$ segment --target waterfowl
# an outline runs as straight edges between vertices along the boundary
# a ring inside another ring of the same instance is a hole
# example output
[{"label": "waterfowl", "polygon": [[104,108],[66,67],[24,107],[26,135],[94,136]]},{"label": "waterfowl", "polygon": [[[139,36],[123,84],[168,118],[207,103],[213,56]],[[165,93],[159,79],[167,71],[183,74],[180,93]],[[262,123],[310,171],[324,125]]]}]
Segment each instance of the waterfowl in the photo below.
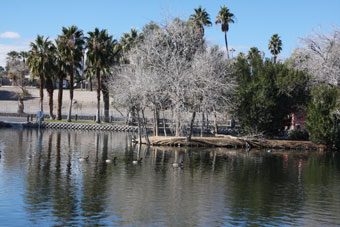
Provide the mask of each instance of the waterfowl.
[{"label": "waterfowl", "polygon": [[273,151],[271,150],[267,150],[268,153],[271,153]]},{"label": "waterfowl", "polygon": [[106,163],[111,163],[116,161],[117,159],[117,157],[112,158],[114,159],[108,159],[107,158]]},{"label": "waterfowl", "polygon": [[88,156],[84,158],[79,158],[80,163],[81,162],[85,162],[86,160],[86,163],[89,159],[89,156]]},{"label": "waterfowl", "polygon": [[172,167],[176,168],[180,167],[181,169],[184,165],[184,161],[183,160],[179,163],[176,162],[172,163]]},{"label": "waterfowl", "polygon": [[142,162],[142,158],[141,158],[137,160],[135,160],[131,163],[136,164],[140,164]]}]

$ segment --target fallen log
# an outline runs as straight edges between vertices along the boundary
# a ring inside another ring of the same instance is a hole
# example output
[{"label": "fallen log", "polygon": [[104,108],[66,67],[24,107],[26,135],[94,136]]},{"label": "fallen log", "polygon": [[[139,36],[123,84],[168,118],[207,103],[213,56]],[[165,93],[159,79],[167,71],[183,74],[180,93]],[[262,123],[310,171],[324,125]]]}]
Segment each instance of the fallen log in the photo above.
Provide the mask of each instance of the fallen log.
[{"label": "fallen log", "polygon": [[[204,137],[194,137],[188,142],[186,137],[172,137],[154,136],[149,138],[151,146],[165,146],[188,147],[220,147],[233,148],[256,149],[281,149],[304,150],[317,150],[322,151],[327,149],[326,145],[317,144],[307,141],[278,140],[255,139],[238,137],[228,136]],[[142,139],[141,143],[146,144],[145,139]],[[140,141],[136,140],[137,144]]]}]

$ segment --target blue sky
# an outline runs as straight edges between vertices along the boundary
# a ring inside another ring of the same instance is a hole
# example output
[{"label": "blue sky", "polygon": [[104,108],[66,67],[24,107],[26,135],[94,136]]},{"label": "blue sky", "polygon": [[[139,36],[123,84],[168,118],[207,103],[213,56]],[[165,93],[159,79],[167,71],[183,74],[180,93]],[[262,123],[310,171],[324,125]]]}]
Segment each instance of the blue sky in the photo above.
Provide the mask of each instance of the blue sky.
[{"label": "blue sky", "polygon": [[[4,66],[7,52],[11,50],[28,50],[29,44],[38,34],[55,38],[60,34],[62,26],[70,26],[74,24],[86,32],[91,31],[96,27],[105,28],[118,39],[123,32],[129,32],[130,28],[136,28],[140,29],[151,20],[158,22],[163,22],[165,17],[174,17],[178,16],[186,20],[200,4],[210,15],[213,22],[221,6],[225,4],[235,15],[237,19],[236,23],[231,25],[228,35],[229,45],[239,52],[246,52],[250,47],[255,46],[266,53],[266,57],[270,57],[267,47],[271,34],[278,33],[281,37],[283,44],[282,58],[289,56],[294,48],[299,45],[298,39],[309,34],[320,25],[326,31],[330,29],[330,25],[340,26],[340,0],[214,0],[127,0],[123,1],[115,0],[99,0],[95,1],[85,0],[31,0],[27,1],[17,0],[7,0],[1,2],[0,25],[0,65]],[[210,44],[224,45],[224,36],[219,26],[214,25],[206,30],[206,38]]]}]

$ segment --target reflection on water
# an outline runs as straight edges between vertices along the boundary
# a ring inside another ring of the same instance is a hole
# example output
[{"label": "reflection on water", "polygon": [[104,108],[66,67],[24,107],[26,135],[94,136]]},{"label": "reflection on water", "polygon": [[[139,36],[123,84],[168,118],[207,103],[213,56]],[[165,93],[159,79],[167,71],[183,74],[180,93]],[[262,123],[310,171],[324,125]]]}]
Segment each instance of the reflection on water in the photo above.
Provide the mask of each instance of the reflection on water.
[{"label": "reflection on water", "polygon": [[[88,226],[210,226],[243,225],[259,226],[268,225],[340,225],[340,159],[338,154],[330,154],[299,152],[267,152],[218,149],[194,149],[138,146],[130,144],[130,135],[122,133],[43,130],[21,130],[1,129],[0,134],[0,147],[3,151],[0,161],[0,224],[6,226],[48,225],[59,226],[83,225]],[[172,163],[184,160],[184,168],[173,168]],[[142,164],[132,165],[133,160],[143,158]],[[106,163],[105,160],[117,157],[117,163]],[[78,160],[88,156],[90,160],[83,162]]]}]

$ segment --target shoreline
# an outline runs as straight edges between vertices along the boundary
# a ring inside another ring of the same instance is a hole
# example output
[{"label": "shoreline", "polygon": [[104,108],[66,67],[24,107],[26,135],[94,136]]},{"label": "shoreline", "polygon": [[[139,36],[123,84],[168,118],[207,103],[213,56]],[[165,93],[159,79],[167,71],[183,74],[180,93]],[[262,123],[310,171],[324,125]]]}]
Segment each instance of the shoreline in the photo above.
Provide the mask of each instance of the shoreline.
[{"label": "shoreline", "polygon": [[[186,147],[219,147],[241,149],[275,149],[298,150],[316,150],[321,151],[330,150],[327,146],[320,144],[316,144],[312,142],[308,141],[279,140],[255,139],[248,139],[240,137],[236,137],[225,135],[214,137],[192,137],[191,141],[187,141],[187,137],[167,137],[161,136],[155,137],[153,136],[149,137],[150,145],[153,146],[163,146]],[[145,138],[142,138],[141,144],[147,144]],[[138,144],[139,142],[137,139],[136,141]]]},{"label": "shoreline", "polygon": [[[254,149],[264,149],[297,150],[311,150],[324,151],[331,150],[330,148],[324,145],[314,143],[310,141],[280,140],[257,139],[251,138],[237,137],[226,135],[218,135],[214,137],[192,137],[191,141],[187,141],[187,137],[161,136],[156,137],[154,136],[149,137],[150,145],[153,146],[187,147],[204,147],[211,148],[215,147],[239,149],[245,149],[249,150]],[[43,122],[39,127],[43,129],[51,129],[82,130],[107,131],[126,132],[132,132],[134,133],[138,131],[138,127],[119,124],[107,124],[68,122]],[[38,123],[28,122],[4,122],[0,121],[0,128],[39,128]],[[145,138],[142,138],[141,144],[147,144]],[[140,142],[135,139],[136,144]]]}]

